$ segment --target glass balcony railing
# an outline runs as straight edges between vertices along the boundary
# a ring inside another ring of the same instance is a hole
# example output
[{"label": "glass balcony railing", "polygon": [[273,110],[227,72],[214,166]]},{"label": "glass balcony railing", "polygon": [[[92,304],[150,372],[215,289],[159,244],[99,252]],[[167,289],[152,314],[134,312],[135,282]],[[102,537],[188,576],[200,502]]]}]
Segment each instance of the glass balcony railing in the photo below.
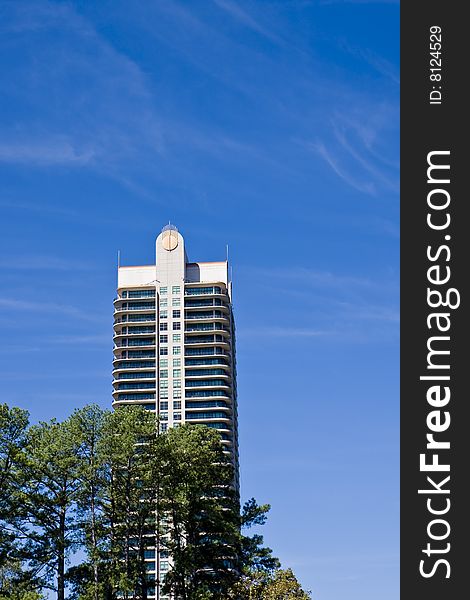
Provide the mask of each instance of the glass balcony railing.
[{"label": "glass balcony railing", "polygon": [[186,398],[209,397],[225,397],[229,398],[230,396],[228,392],[221,390],[215,389],[217,390],[199,391],[188,391],[184,394]]},{"label": "glass balcony railing", "polygon": [[218,299],[206,299],[194,300],[186,298],[185,301],[185,307],[187,308],[196,307],[217,306],[221,306],[223,305],[222,300]]},{"label": "glass balcony railing", "polygon": [[200,402],[196,401],[192,401],[190,402],[186,402],[185,407],[187,408],[185,409],[198,408],[230,408],[225,402],[221,401],[204,402],[204,401]]},{"label": "glass balcony railing", "polygon": [[155,368],[155,361],[130,362],[126,361],[122,361],[115,364],[114,368],[115,370],[120,369],[130,369],[151,368]]},{"label": "glass balcony railing", "polygon": [[198,320],[216,318],[220,318],[227,319],[226,315],[219,311],[212,311],[208,312],[196,312],[194,313],[186,312],[185,319],[190,320]]},{"label": "glass balcony railing", "polygon": [[228,375],[228,373],[223,369],[194,369],[196,370],[191,370],[186,372],[186,376],[189,377],[213,376],[216,375]]},{"label": "glass balcony railing", "polygon": [[127,298],[131,299],[134,298],[142,298],[155,297],[155,290],[129,290],[127,291],[123,291],[121,294],[120,298],[126,299]]},{"label": "glass balcony railing", "polygon": [[211,412],[200,412],[196,413],[186,412],[185,415],[185,420],[195,420],[216,419],[214,418],[223,419],[228,419],[227,414],[222,412],[216,411]]},{"label": "glass balcony railing", "polygon": [[134,339],[124,340],[120,343],[114,344],[118,348],[129,347],[150,346],[154,346],[155,344],[155,339],[153,338],[148,338],[144,339]]},{"label": "glass balcony railing", "polygon": [[155,371],[151,372],[152,371],[148,372],[142,372],[120,373],[117,378],[118,380],[123,379],[155,379]]},{"label": "glass balcony railing", "polygon": [[185,296],[199,296],[204,295],[223,294],[222,288],[215,286],[209,286],[211,287],[185,288]]},{"label": "glass balcony railing", "polygon": [[155,313],[151,314],[128,315],[122,318],[115,319],[115,324],[120,323],[147,322],[155,322]]},{"label": "glass balcony railing", "polygon": [[228,332],[231,330],[229,328],[219,323],[206,323],[208,324],[190,325],[185,326],[185,332],[204,331],[224,330]]},{"label": "glass balcony railing", "polygon": [[[186,359],[184,364],[188,367],[194,366],[209,365],[228,365],[226,360],[218,358],[209,358],[207,359]],[[191,370],[189,373],[193,373]]]},{"label": "glass balcony railing", "polygon": [[156,303],[152,302],[132,303],[124,302],[121,307],[116,307],[115,311],[125,311],[144,310],[148,310],[155,309],[155,304]]},{"label": "glass balcony railing", "polygon": [[219,355],[230,356],[230,353],[218,347],[213,348],[212,346],[207,348],[189,348],[185,349],[185,356],[211,355]]},{"label": "glass balcony railing", "polygon": [[136,383],[119,383],[117,387],[118,390],[126,390],[147,389],[155,389],[155,382],[145,383],[147,382],[140,382]]},{"label": "glass balcony railing", "polygon": [[186,380],[185,385],[187,387],[228,387],[227,381],[222,379],[214,379],[212,380]]}]

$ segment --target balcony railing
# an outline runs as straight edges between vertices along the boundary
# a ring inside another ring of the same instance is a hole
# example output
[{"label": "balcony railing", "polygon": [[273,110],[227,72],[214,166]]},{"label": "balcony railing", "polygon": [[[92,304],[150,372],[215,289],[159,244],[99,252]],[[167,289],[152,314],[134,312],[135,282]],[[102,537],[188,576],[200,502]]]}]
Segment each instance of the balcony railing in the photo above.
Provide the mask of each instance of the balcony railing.
[{"label": "balcony railing", "polygon": [[189,309],[193,307],[198,307],[219,306],[223,306],[222,300],[220,299],[215,299],[195,300],[197,301],[187,299],[186,297],[185,303],[185,307]]},{"label": "balcony railing", "polygon": [[231,332],[229,328],[218,323],[207,323],[209,324],[189,325],[185,327],[185,332],[206,331],[213,331],[217,330],[219,331],[223,330],[229,332]]},{"label": "balcony railing", "polygon": [[213,380],[186,380],[185,386],[187,387],[230,387],[227,385],[227,381],[218,379]]},{"label": "balcony railing", "polygon": [[200,348],[202,349],[194,348],[185,350],[185,356],[211,355],[219,355],[230,356],[230,353],[218,347],[215,348],[211,347],[206,348]]},{"label": "balcony railing", "polygon": [[188,320],[192,320],[213,319],[215,318],[220,319],[227,319],[226,315],[219,311],[212,311],[210,312],[202,312],[190,313],[186,312],[185,319]]},{"label": "balcony railing", "polygon": [[210,286],[212,287],[189,288],[185,288],[185,296],[195,296],[220,294],[224,294],[221,288],[217,286]]},{"label": "balcony railing", "polygon": [[144,322],[146,321],[149,322],[155,322],[155,314],[144,314],[142,315],[127,315],[126,317],[114,319],[114,324],[121,323]]},{"label": "balcony railing", "polygon": [[130,311],[139,310],[150,310],[155,309],[155,303],[150,302],[140,303],[141,304],[135,303],[129,303],[125,302],[122,306],[114,308],[116,312]]}]

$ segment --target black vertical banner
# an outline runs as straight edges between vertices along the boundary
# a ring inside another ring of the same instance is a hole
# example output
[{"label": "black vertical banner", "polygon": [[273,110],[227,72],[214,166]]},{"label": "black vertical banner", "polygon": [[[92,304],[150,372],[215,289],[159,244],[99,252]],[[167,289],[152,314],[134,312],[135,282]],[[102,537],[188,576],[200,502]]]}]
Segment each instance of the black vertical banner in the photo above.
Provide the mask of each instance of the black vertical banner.
[{"label": "black vertical banner", "polygon": [[401,600],[452,600],[470,596],[470,492],[466,491],[470,486],[470,398],[467,381],[470,377],[469,327],[470,229],[466,216],[470,207],[469,101],[466,97],[469,77],[469,25],[464,15],[466,3],[430,0],[423,2],[404,0],[401,5],[401,270]]}]

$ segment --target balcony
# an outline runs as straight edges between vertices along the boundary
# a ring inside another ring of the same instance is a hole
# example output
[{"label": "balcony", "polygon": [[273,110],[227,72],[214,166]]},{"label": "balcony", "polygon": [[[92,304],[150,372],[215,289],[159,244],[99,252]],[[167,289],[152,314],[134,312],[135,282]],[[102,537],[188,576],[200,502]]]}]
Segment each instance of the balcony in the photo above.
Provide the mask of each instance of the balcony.
[{"label": "balcony", "polygon": [[230,398],[229,393],[224,390],[216,389],[215,390],[201,391],[185,391],[185,399],[194,398],[212,398],[221,397]]},{"label": "balcony", "polygon": [[195,344],[222,344],[229,345],[228,340],[221,335],[205,335],[203,336],[185,337],[185,344],[190,344],[188,345]]},{"label": "balcony", "polygon": [[230,332],[230,328],[227,327],[219,323],[209,323],[203,324],[186,325],[185,332],[212,331],[223,331]]},{"label": "balcony", "polygon": [[188,412],[185,413],[185,420],[200,420],[204,421],[210,419],[216,419],[220,420],[221,419],[230,422],[230,417],[226,413],[218,411],[210,411],[206,412],[200,412],[196,413]]},{"label": "balcony", "polygon": [[220,379],[199,380],[197,379],[195,380],[186,380],[185,385],[186,388],[213,387],[224,388],[228,389],[230,387],[227,381]]},{"label": "balcony", "polygon": [[227,356],[230,357],[230,353],[226,351],[219,347],[207,347],[205,348],[191,348],[185,349],[185,356],[200,356],[204,355],[208,356],[213,355]]},{"label": "balcony", "polygon": [[154,390],[156,389],[154,381],[152,382],[123,383],[116,381],[112,382],[118,385],[117,386],[114,391],[131,390],[139,391],[146,390]]},{"label": "balcony", "polygon": [[155,298],[156,294],[155,289],[148,289],[146,290],[126,290],[121,292],[121,294],[114,300],[124,299],[128,299],[151,298]]},{"label": "balcony", "polygon": [[220,366],[230,369],[230,366],[227,360],[222,358],[209,358],[207,359],[186,359],[185,364],[186,368],[189,368],[209,365]]},{"label": "balcony", "polygon": [[155,338],[148,338],[142,339],[136,338],[132,338],[127,340],[123,339],[121,343],[116,343],[115,346],[117,348],[138,347],[147,346],[151,347],[155,346]]},{"label": "balcony", "polygon": [[225,290],[218,286],[206,286],[204,287],[196,287],[192,288],[186,287],[185,290],[185,296],[189,296],[220,295],[225,295]]},{"label": "balcony", "polygon": [[118,379],[155,379],[155,371],[146,371],[148,372],[126,373],[119,373],[119,375],[115,378]]},{"label": "balcony", "polygon": [[128,315],[124,317],[115,319],[114,321],[115,325],[121,323],[125,323],[146,322],[155,323],[155,313],[150,314],[136,314]]},{"label": "balcony", "polygon": [[187,297],[185,299],[185,308],[189,309],[196,308],[204,307],[217,306],[221,308],[226,308],[221,299],[214,299],[210,298],[206,299],[199,299],[201,300],[194,299],[194,300]]},{"label": "balcony", "polygon": [[203,377],[222,376],[228,378],[230,375],[228,371],[224,369],[218,368],[211,369],[204,369],[186,370],[186,377]]},{"label": "balcony", "polygon": [[193,313],[186,311],[185,320],[209,320],[218,319],[222,320],[227,321],[228,319],[226,315],[220,311],[200,312]]},{"label": "balcony", "polygon": [[230,406],[225,403],[226,402],[220,401],[208,401],[210,402],[204,401],[199,402],[197,401],[193,401],[191,402],[186,402],[184,407],[188,410],[192,409],[213,408],[222,408],[230,411]]},{"label": "balcony", "polygon": [[122,306],[115,306],[115,313],[122,312],[136,311],[143,310],[155,310],[155,302],[151,302],[133,303],[125,301]]}]

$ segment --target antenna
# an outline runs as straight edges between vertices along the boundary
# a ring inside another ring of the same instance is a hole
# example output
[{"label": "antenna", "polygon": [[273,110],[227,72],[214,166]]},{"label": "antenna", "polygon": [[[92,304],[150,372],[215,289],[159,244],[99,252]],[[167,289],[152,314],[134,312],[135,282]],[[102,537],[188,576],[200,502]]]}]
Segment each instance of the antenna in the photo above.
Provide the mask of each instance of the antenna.
[{"label": "antenna", "polygon": [[229,246],[230,245],[226,244],[226,258],[228,264],[229,261]]}]

